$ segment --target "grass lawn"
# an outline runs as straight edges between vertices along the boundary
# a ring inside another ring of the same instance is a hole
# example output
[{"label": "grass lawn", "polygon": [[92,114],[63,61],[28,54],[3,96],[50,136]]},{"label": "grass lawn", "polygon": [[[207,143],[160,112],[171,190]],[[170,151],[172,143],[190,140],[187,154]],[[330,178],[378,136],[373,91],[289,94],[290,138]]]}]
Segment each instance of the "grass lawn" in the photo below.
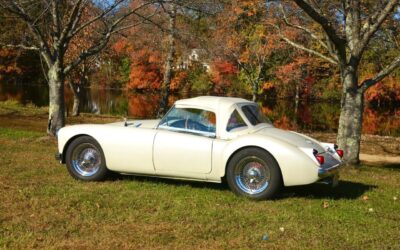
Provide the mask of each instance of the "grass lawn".
[{"label": "grass lawn", "polygon": [[348,168],[343,170],[339,187],[332,190],[321,185],[285,188],[276,200],[256,202],[235,196],[224,184],[213,184],[124,176],[119,176],[106,182],[86,183],[73,180],[68,174],[64,166],[55,161],[56,142],[46,137],[44,132],[17,127],[4,126],[0,126],[0,248],[137,248],[223,248],[281,248],[322,248],[326,249],[347,248],[400,248],[400,165],[372,166],[363,165],[360,169]]}]

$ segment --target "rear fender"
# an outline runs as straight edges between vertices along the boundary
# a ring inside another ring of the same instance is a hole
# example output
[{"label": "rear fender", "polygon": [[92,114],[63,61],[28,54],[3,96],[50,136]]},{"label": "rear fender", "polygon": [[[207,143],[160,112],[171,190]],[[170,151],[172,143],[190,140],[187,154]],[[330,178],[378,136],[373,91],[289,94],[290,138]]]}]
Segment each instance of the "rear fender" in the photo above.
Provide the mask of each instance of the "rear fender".
[{"label": "rear fender", "polygon": [[255,135],[247,135],[231,141],[225,148],[222,158],[222,165],[225,167],[220,170],[220,175],[221,177],[225,176],[227,166],[232,156],[237,152],[247,147],[258,147],[263,149],[270,153],[274,157],[280,168],[284,185],[287,186],[309,184],[318,180],[318,170],[319,166],[302,151],[298,147],[271,137]]}]

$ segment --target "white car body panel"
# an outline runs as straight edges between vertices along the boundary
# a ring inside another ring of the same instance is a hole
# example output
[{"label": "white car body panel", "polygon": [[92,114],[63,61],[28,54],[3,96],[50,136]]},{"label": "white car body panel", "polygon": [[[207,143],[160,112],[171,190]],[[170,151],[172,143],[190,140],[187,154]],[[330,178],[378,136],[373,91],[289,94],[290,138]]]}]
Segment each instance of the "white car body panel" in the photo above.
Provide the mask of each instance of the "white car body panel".
[{"label": "white car body panel", "polygon": [[93,137],[100,145],[104,153],[107,168],[120,173],[146,175],[183,179],[198,180],[213,182],[221,182],[221,178],[225,176],[226,166],[231,156],[237,151],[246,147],[258,147],[263,149],[273,156],[280,168],[285,186],[301,185],[313,183],[320,179],[318,172],[322,167],[313,155],[313,148],[327,155],[332,163],[328,164],[341,164],[341,160],[333,149],[333,144],[321,143],[309,137],[296,133],[275,128],[270,124],[265,123],[254,126],[246,119],[247,127],[234,129],[230,131],[225,130],[231,114],[236,109],[243,118],[244,116],[240,106],[255,103],[239,98],[215,97],[200,97],[177,101],[175,107],[197,108],[214,112],[216,116],[216,129],[215,138],[205,136],[166,130],[158,127],[160,120],[140,120],[120,122],[102,125],[75,125],[62,128],[58,133],[58,150],[60,155],[64,155],[69,142],[78,136],[85,135]]},{"label": "white car body panel", "polygon": [[170,173],[174,172],[206,174],[211,172],[211,162],[213,139],[211,138],[190,134],[180,133],[159,129],[154,140],[154,165],[157,173],[161,174],[164,173]]}]

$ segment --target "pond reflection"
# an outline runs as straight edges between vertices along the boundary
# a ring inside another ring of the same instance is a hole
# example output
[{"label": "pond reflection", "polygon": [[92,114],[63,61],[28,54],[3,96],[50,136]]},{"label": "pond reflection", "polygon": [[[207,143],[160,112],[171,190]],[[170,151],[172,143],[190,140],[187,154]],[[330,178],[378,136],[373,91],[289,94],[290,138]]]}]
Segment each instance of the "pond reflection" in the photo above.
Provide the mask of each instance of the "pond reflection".
[{"label": "pond reflection", "polygon": [[[340,105],[339,101],[307,101],[301,100],[297,103],[292,99],[262,99],[259,102],[263,112],[274,122],[275,126],[286,129],[305,131],[317,131],[336,132],[340,113]],[[81,88],[79,93],[81,97],[81,111],[90,113],[119,115],[142,119],[153,118],[156,116],[160,101],[160,95],[157,93],[134,93],[119,89]],[[370,134],[400,136],[400,107],[381,108],[366,107],[364,114],[363,132]],[[32,103],[38,106],[46,106],[48,103],[48,87],[45,85],[32,85],[0,84],[0,101],[13,99],[23,104]],[[73,97],[69,88],[66,88],[66,104],[68,113],[72,112]],[[191,97],[190,93],[185,95],[171,95],[169,99],[169,105],[172,105],[178,99]],[[243,97],[249,99],[248,95]]]}]

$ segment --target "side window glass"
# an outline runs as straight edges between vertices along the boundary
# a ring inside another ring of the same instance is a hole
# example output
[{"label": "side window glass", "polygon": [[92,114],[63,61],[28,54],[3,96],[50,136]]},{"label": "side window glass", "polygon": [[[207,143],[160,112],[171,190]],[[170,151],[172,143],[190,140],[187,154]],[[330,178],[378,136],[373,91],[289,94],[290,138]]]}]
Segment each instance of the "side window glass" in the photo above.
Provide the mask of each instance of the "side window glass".
[{"label": "side window glass", "polygon": [[200,109],[188,108],[174,108],[167,113],[167,114],[161,121],[158,128],[161,128],[178,131],[185,132],[200,134],[207,136],[215,136],[216,130],[216,117],[214,112],[209,111]]},{"label": "side window glass", "polygon": [[247,126],[243,119],[240,115],[237,110],[234,110],[229,119],[228,122],[226,130],[229,132],[230,131],[233,129],[241,127],[245,127]]}]

